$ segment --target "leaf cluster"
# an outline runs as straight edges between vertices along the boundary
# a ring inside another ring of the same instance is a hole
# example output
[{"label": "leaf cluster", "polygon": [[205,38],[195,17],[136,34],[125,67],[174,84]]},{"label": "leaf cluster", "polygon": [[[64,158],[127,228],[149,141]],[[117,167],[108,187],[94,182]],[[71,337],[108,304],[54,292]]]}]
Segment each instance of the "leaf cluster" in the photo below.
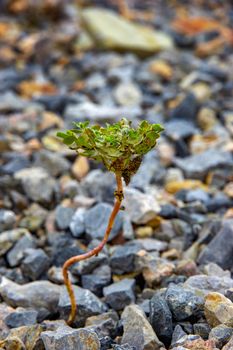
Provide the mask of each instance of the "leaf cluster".
[{"label": "leaf cluster", "polygon": [[58,132],[56,136],[61,137],[64,143],[81,155],[103,163],[109,171],[115,172],[120,172],[127,182],[129,182],[130,178],[137,170],[140,165],[143,155],[150,151],[156,144],[156,142],[160,135],[160,133],[163,129],[161,125],[157,124],[151,124],[146,121],[141,121],[136,128],[131,127],[131,122],[124,118],[114,124],[106,124],[106,128],[99,125],[90,126],[88,121],[84,122],[74,123],[74,128],[65,132]]}]

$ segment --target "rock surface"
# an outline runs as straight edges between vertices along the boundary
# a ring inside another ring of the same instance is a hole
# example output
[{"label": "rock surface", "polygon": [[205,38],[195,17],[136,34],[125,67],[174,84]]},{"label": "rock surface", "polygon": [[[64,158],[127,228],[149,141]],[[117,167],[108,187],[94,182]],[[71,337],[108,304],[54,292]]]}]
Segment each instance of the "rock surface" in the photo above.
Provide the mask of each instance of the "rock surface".
[{"label": "rock surface", "polygon": [[147,320],[143,311],[136,305],[127,306],[122,314],[122,319],[124,331],[122,339],[121,344],[125,344],[126,343],[134,347],[139,350],[159,350],[162,344],[158,339],[151,326]]},{"label": "rock surface", "polygon": [[[98,298],[91,292],[89,290],[74,286],[74,289],[76,302],[78,311],[77,312],[75,322],[77,325],[82,326],[84,325],[85,321],[88,317],[100,314],[107,311],[108,307]],[[67,319],[71,308],[71,303],[67,293],[66,289],[63,288],[61,292],[58,306],[61,318]]]},{"label": "rock surface", "polygon": [[37,281],[33,282],[23,285],[19,285],[3,277],[1,281],[0,288],[0,294],[4,301],[9,305],[15,307],[19,306],[27,308],[27,307],[31,307],[39,311],[45,310],[51,314],[57,312],[58,308],[58,304],[60,293],[60,286],[53,284],[48,281]]},{"label": "rock surface", "polygon": [[121,51],[133,51],[140,54],[151,54],[163,49],[167,49],[172,48],[172,41],[169,36],[161,32],[154,31],[149,28],[133,24],[122,17],[118,16],[111,11],[93,8],[90,8],[82,12],[82,16],[85,27],[100,47],[107,49],[113,49]]},{"label": "rock surface", "polygon": [[87,330],[83,329],[73,329],[67,326],[63,326],[54,331],[47,331],[42,333],[41,336],[46,350],[62,350],[67,349],[88,350],[86,349],[95,350],[100,350],[100,343],[96,334]]}]

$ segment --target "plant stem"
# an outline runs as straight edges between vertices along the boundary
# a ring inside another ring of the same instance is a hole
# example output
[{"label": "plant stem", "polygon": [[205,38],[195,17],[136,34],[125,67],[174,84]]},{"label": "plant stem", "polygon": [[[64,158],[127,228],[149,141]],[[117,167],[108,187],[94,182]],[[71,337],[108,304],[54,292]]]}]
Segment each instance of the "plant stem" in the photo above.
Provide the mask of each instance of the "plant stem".
[{"label": "plant stem", "polygon": [[98,254],[103,248],[107,241],[112,229],[116,216],[120,210],[121,204],[123,197],[123,187],[122,182],[121,173],[116,173],[116,177],[117,189],[115,193],[115,201],[113,209],[109,218],[108,225],[105,232],[103,239],[97,247],[88,252],[71,258],[66,261],[63,266],[63,272],[64,282],[66,286],[69,296],[71,303],[71,311],[67,322],[70,326],[74,321],[77,307],[74,292],[69,276],[68,271],[69,267],[73,264],[91,257]]}]

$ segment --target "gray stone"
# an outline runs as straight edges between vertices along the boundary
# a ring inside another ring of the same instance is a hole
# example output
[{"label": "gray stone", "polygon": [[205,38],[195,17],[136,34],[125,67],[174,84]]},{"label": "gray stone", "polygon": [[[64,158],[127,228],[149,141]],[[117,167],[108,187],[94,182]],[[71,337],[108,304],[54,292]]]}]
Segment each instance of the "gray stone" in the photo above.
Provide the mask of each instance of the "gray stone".
[{"label": "gray stone", "polygon": [[60,235],[52,234],[51,241],[52,247],[51,256],[53,263],[53,265],[58,266],[62,266],[66,260],[74,256],[82,254],[84,252],[77,243],[77,242],[67,235]]},{"label": "gray stone", "polygon": [[82,17],[85,27],[92,38],[100,48],[123,51],[132,51],[141,54],[151,54],[164,49],[169,49],[173,47],[172,39],[166,34],[141,25],[135,24],[131,21],[127,20],[123,17],[110,10],[92,7],[87,9],[82,12]]},{"label": "gray stone", "polygon": [[40,151],[35,153],[34,167],[38,167],[43,168],[52,176],[57,176],[62,174],[68,171],[70,167],[70,164],[68,160],[67,160],[57,152],[53,152],[46,150],[42,150]]},{"label": "gray stone", "polygon": [[144,156],[141,164],[137,172],[132,178],[130,182],[130,186],[141,189],[143,189],[147,186],[152,183],[161,183],[163,182],[167,172],[167,169],[164,168],[159,160],[156,152],[152,150],[152,151],[148,153]]},{"label": "gray stone", "polygon": [[186,196],[186,200],[187,202],[198,201],[205,203],[207,203],[207,202],[209,199],[210,198],[208,193],[205,191],[201,189],[196,189],[189,191]]},{"label": "gray stone", "polygon": [[135,238],[134,235],[134,229],[132,224],[128,216],[124,214],[121,216],[123,216],[122,221],[123,219],[122,227],[123,237],[127,240],[133,240]]},{"label": "gray stone", "polygon": [[79,189],[80,191],[80,185],[76,180],[72,180],[70,179],[64,184],[63,185],[63,193],[65,197],[72,198],[72,199],[76,197],[76,196],[80,197],[82,197],[78,195]]},{"label": "gray stone", "polygon": [[29,248],[35,248],[35,242],[31,234],[30,233],[26,233],[24,236],[19,239],[13,247],[7,254],[7,260],[10,266],[13,267],[18,266],[22,260],[24,256],[25,250]]},{"label": "gray stone", "polygon": [[49,174],[42,168],[33,167],[28,169],[24,169],[17,172],[14,174],[15,179],[20,181],[27,196],[32,200],[36,202],[51,202],[54,191],[55,185],[55,181],[51,176],[50,178]]},{"label": "gray stone", "polygon": [[87,90],[91,92],[94,89],[101,89],[105,87],[106,85],[106,79],[104,75],[99,72],[94,72],[87,78],[85,82],[86,82],[85,86]]},{"label": "gray stone", "polygon": [[171,339],[173,331],[172,315],[170,310],[166,301],[162,296],[157,293],[151,298],[150,303],[150,323],[159,339],[167,346],[170,344]]},{"label": "gray stone", "polygon": [[74,209],[69,207],[66,207],[62,205],[58,205],[55,210],[55,218],[56,224],[59,229],[63,230],[68,228],[70,224],[74,213]]},{"label": "gray stone", "polygon": [[228,270],[223,270],[220,266],[212,262],[204,266],[203,270],[205,274],[207,274],[209,276],[226,277],[231,277],[231,272]]},{"label": "gray stone", "polygon": [[135,271],[137,254],[142,248],[142,246],[139,242],[135,241],[136,242],[130,242],[120,246],[115,247],[114,251],[110,258],[110,265],[114,274],[122,274],[131,272]]},{"label": "gray stone", "polygon": [[13,175],[16,172],[24,168],[28,168],[30,166],[30,162],[28,156],[17,155],[17,157],[14,157],[1,167],[2,172],[5,174]]},{"label": "gray stone", "polygon": [[0,112],[19,111],[23,110],[24,109],[28,106],[28,101],[22,99],[12,92],[8,91],[7,92],[1,93],[0,96]]},{"label": "gray stone", "polygon": [[146,317],[145,314],[139,306],[135,305],[130,305],[125,308],[122,314],[121,318],[123,323],[124,330],[122,339],[121,344],[128,344],[135,347],[135,349],[140,350],[159,350],[163,344],[159,340],[156,335]]},{"label": "gray stone", "polygon": [[98,169],[90,172],[89,173],[81,182],[81,187],[80,189],[83,195],[93,198],[95,198],[96,201],[101,202],[111,202],[112,204],[113,198],[113,194],[115,190],[116,186],[116,182],[113,174],[109,172],[103,172],[102,170]]},{"label": "gray stone", "polygon": [[24,71],[18,70],[12,67],[9,68],[1,69],[0,72],[0,91],[2,92],[10,90],[13,90],[15,86],[19,84],[22,80],[26,80],[30,78],[30,75],[26,68]]},{"label": "gray stone", "polygon": [[208,323],[200,322],[201,323],[197,323],[193,325],[194,334],[196,334],[200,336],[204,339],[207,340],[209,336],[209,334],[211,330],[210,325],[209,327]]},{"label": "gray stone", "polygon": [[179,341],[179,340],[183,338],[186,334],[180,325],[179,324],[175,326],[172,336],[171,344],[172,346],[176,345]]},{"label": "gray stone", "polygon": [[131,188],[127,188],[126,190],[125,188],[125,196],[123,202],[124,207],[125,205],[126,211],[126,212],[132,222],[136,224],[144,224],[153,219],[157,216],[160,210],[160,206],[156,200],[153,196],[149,194],[145,194],[135,189]]},{"label": "gray stone", "polygon": [[83,288],[88,289],[96,295],[100,297],[102,294],[103,287],[105,287],[111,283],[111,270],[109,266],[110,265],[102,265],[98,267],[93,271],[92,270],[92,274],[85,274],[81,276],[82,286]]},{"label": "gray stone", "polygon": [[16,219],[15,215],[13,211],[4,209],[0,209],[0,233],[5,230],[7,230],[12,229],[14,224],[16,220]]},{"label": "gray stone", "polygon": [[27,228],[30,231],[34,232],[43,227],[43,225],[45,222],[48,215],[48,211],[46,210],[37,203],[33,202],[25,211],[24,209],[24,216],[20,222],[20,226],[23,227]]},{"label": "gray stone", "polygon": [[85,326],[85,328],[93,329],[98,335],[100,337],[109,336],[114,338],[118,324],[119,318],[117,312],[113,310],[111,310],[107,312],[100,315],[94,316],[89,317],[86,321]]},{"label": "gray stone", "polygon": [[3,276],[0,285],[0,294],[3,300],[9,305],[15,307],[21,306],[26,308],[30,307],[38,311],[44,310],[49,312],[49,314],[53,314],[57,312],[58,308],[58,304],[60,292],[61,287],[52,283],[48,281],[37,281],[29,283],[23,285],[19,285],[11,281],[4,277]]},{"label": "gray stone", "polygon": [[[56,284],[62,284],[64,283],[64,279],[62,271],[62,267],[58,267],[52,266],[48,271],[47,273],[48,279],[52,282]],[[78,278],[76,277],[72,274],[70,274],[70,279],[72,284],[76,284],[78,282]]]},{"label": "gray stone", "polygon": [[232,156],[230,152],[226,152],[220,151],[216,149],[210,149],[202,153],[193,155],[192,155],[183,159],[175,158],[175,165],[182,170],[185,174],[187,178],[203,179],[207,174],[211,170],[218,168],[229,168],[233,167],[233,163]]},{"label": "gray stone", "polygon": [[8,327],[13,328],[30,325],[36,324],[37,322],[38,311],[31,309],[26,309],[19,307],[13,312],[8,315],[4,320],[5,323]]},{"label": "gray stone", "polygon": [[107,77],[110,82],[113,83],[119,83],[131,81],[133,77],[134,71],[134,67],[131,65],[126,65],[128,66],[115,67],[111,68],[107,73]]},{"label": "gray stone", "polygon": [[195,121],[198,110],[198,104],[197,99],[196,99],[194,94],[193,93],[189,93],[171,112],[170,115],[171,119],[181,119],[182,121],[185,120]]},{"label": "gray stone", "polygon": [[[112,207],[110,204],[104,203],[100,203],[86,211],[85,216],[85,230],[86,234],[89,239],[102,239],[103,237],[108,224],[108,221],[112,211]],[[117,236],[119,233],[122,227],[122,217],[121,213],[119,213],[116,218],[111,232],[109,238],[110,240]]]},{"label": "gray stone", "polygon": [[174,141],[187,138],[197,133],[197,129],[192,122],[185,120],[181,120],[175,119],[165,123],[165,132],[168,137]]},{"label": "gray stone", "polygon": [[43,341],[46,350],[100,350],[100,343],[96,334],[96,333],[90,331],[86,329],[74,329],[64,325],[60,327],[54,331],[50,331],[42,332],[41,337]]},{"label": "gray stone", "polygon": [[116,344],[112,344],[112,349],[115,350],[137,350],[135,346],[131,346],[128,344],[120,345]]},{"label": "gray stone", "polygon": [[118,282],[116,282],[108,286],[103,289],[103,293],[105,297],[105,302],[110,305],[113,309],[118,310],[122,310],[123,308],[131,303],[135,302],[135,291],[134,293],[135,285],[135,280],[126,278]]},{"label": "gray stone", "polygon": [[174,317],[177,321],[185,320],[191,317],[192,316],[197,316],[203,308],[204,306],[204,299],[200,297],[198,297],[192,292],[188,290],[174,284],[170,284],[167,289],[165,294],[165,298],[172,313]]},{"label": "gray stone", "polygon": [[25,253],[26,256],[23,261],[21,265],[21,268],[25,276],[31,278],[29,279],[35,280],[37,279],[44,273],[48,270],[50,264],[50,260],[45,252],[41,249],[37,249],[29,248]]},{"label": "gray stone", "polygon": [[77,122],[82,121],[87,118],[93,122],[115,122],[121,119],[123,115],[131,115],[131,118],[139,117],[141,113],[141,109],[137,106],[133,107],[115,107],[100,105],[90,102],[85,102],[77,104],[69,104],[66,108],[64,113],[65,117],[68,122],[76,121]]},{"label": "gray stone", "polygon": [[139,87],[131,82],[124,82],[119,84],[118,84],[114,91],[113,90],[113,95],[117,103],[122,106],[135,106],[140,105],[140,104],[142,100],[142,95],[140,90]]},{"label": "gray stone", "polygon": [[139,242],[142,246],[142,248],[149,252],[152,251],[156,251],[161,252],[165,251],[168,247],[168,243],[154,238],[145,238],[143,239],[137,239],[136,243],[137,242]]},{"label": "gray stone", "polygon": [[91,273],[95,268],[103,264],[105,264],[108,262],[108,258],[104,253],[100,252],[97,256],[93,256],[88,259],[84,260],[83,260],[74,265],[72,269],[73,273],[76,274],[80,275],[87,274]]},{"label": "gray stone", "polygon": [[210,262],[214,262],[222,268],[225,269],[231,269],[233,265],[233,220],[226,220],[223,224],[222,228],[219,232],[203,250],[199,256],[198,260],[199,264],[206,264]]},{"label": "gray stone", "polygon": [[28,230],[23,228],[17,228],[19,229],[8,230],[10,231],[5,231],[0,234],[0,256],[3,256],[6,252],[12,248],[15,243],[16,242],[22,237],[29,234]]},{"label": "gray stone", "polygon": [[227,290],[225,294],[225,296],[233,302],[233,288],[232,288],[228,290]]},{"label": "gray stone", "polygon": [[[100,314],[107,311],[108,307],[90,291],[86,289],[80,287],[74,286],[74,290],[77,309],[75,321],[74,323],[78,326],[84,326],[85,322],[88,317]],[[71,303],[67,291],[65,287],[63,287],[60,295],[59,304],[59,309],[61,318],[67,319],[69,315],[71,307]]]},{"label": "gray stone", "polygon": [[197,276],[192,276],[187,279],[184,284],[184,288],[187,288],[194,292],[197,295],[204,296],[208,294],[210,292],[217,292],[222,294],[226,294],[225,293],[228,289],[233,288],[233,279],[223,276],[224,277],[213,276],[199,275],[195,275]]},{"label": "gray stone", "polygon": [[78,208],[75,212],[71,219],[71,221],[69,227],[71,232],[74,237],[77,238],[81,236],[85,231],[85,224],[84,224],[86,208]]},{"label": "gray stone", "polygon": [[223,325],[219,325],[211,329],[210,333],[209,334],[209,339],[214,339],[216,342],[216,347],[222,349],[223,346],[229,341],[233,334],[233,328],[222,324]]}]

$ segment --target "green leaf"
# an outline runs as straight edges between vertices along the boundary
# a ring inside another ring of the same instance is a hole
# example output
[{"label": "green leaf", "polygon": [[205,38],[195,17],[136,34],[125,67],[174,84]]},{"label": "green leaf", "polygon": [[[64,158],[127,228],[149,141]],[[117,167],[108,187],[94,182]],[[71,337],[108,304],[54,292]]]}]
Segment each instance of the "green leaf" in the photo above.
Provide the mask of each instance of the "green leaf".
[{"label": "green leaf", "polygon": [[[142,156],[151,150],[156,144],[156,142],[163,130],[162,126],[158,124],[151,124],[145,120],[140,122],[140,124],[135,128],[131,126],[131,121],[124,118],[114,124],[108,124],[104,127],[97,125],[90,126],[88,121],[73,123],[74,128],[65,132],[58,132],[57,136],[61,138],[64,143],[82,155],[104,163],[108,170],[115,172],[120,171],[127,182],[132,175],[136,172],[141,162]],[[138,162],[134,162],[137,158]]]}]

